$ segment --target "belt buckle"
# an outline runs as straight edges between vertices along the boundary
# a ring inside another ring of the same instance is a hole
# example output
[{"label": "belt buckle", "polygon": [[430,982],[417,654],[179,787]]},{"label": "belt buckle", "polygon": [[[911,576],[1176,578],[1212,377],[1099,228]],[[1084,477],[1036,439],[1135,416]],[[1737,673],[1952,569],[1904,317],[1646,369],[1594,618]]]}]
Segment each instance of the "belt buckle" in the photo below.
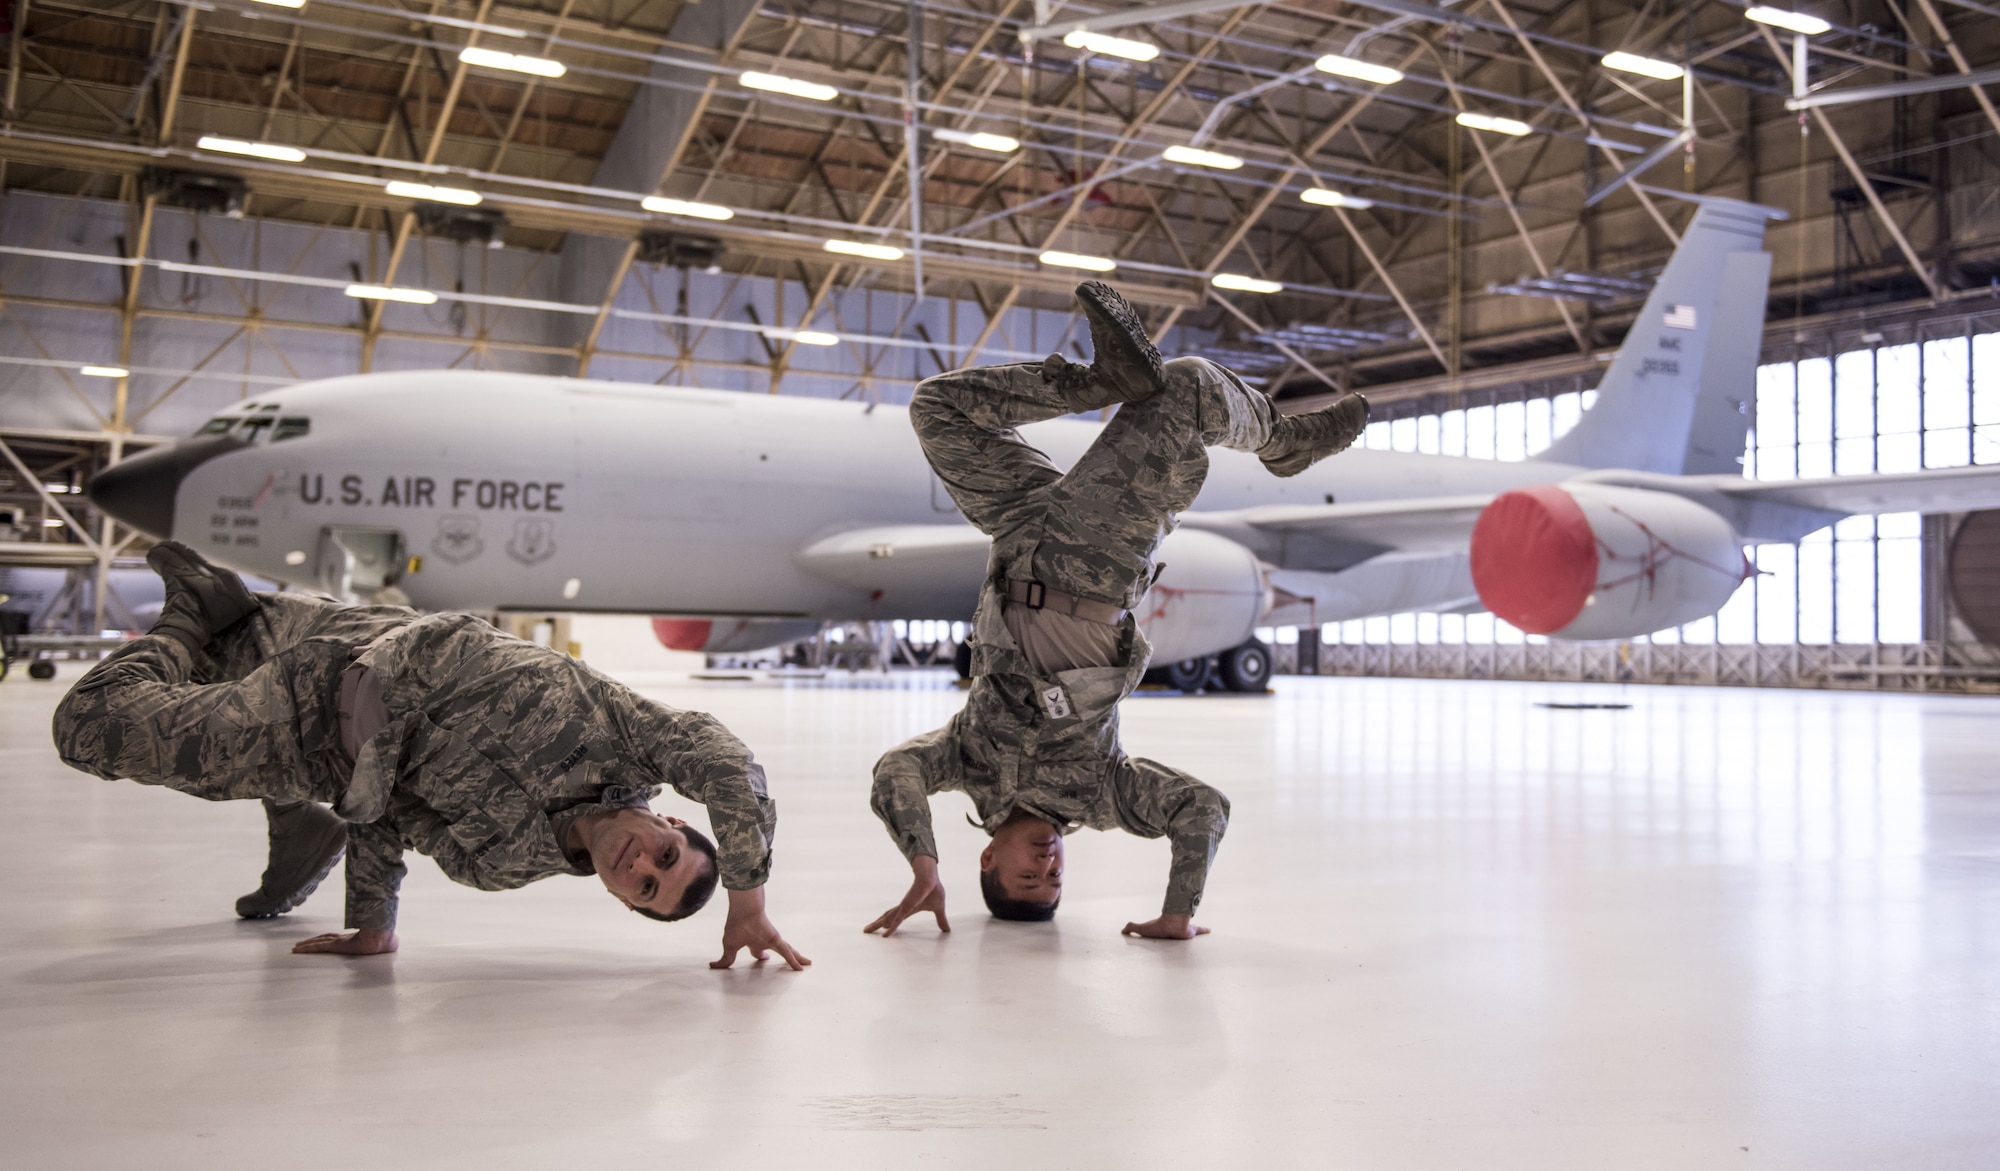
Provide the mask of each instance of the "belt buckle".
[{"label": "belt buckle", "polygon": [[1044,584],[1038,581],[1030,581],[1025,583],[1027,597],[1024,603],[1029,609],[1040,610],[1044,608],[1046,599],[1046,588]]}]

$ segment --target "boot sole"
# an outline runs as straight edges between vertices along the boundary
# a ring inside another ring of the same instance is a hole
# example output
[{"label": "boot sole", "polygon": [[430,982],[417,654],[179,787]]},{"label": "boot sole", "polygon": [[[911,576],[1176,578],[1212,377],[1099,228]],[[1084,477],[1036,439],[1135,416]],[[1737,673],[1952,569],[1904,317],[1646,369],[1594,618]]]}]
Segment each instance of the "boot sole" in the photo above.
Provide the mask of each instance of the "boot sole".
[{"label": "boot sole", "polygon": [[1146,332],[1141,322],[1126,300],[1108,285],[1097,281],[1086,281],[1077,286],[1075,294],[1086,311],[1086,315],[1101,318],[1104,324],[1122,334],[1157,385],[1164,385],[1164,360]]}]

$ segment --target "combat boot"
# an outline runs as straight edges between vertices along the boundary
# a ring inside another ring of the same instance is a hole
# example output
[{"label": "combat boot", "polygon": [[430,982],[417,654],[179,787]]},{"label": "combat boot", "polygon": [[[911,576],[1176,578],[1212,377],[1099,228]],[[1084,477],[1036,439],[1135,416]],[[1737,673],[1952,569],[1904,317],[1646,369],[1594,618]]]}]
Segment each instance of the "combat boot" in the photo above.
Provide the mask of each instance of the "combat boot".
[{"label": "combat boot", "polygon": [[258,610],[259,604],[236,575],[214,566],[185,544],[167,539],[155,545],[147,554],[147,564],[164,579],[165,593],[162,616],[150,633],[167,635],[185,644],[196,657],[215,636]]},{"label": "combat boot", "polygon": [[1345,450],[1363,433],[1369,419],[1369,405],[1361,394],[1349,394],[1331,405],[1311,412],[1279,416],[1273,421],[1270,438],[1255,452],[1272,475],[1290,477],[1301,473],[1317,461]]},{"label": "combat boot", "polygon": [[281,804],[267,799],[263,802],[269,828],[269,860],[258,890],[237,900],[236,913],[244,919],[271,919],[295,909],[309,897],[343,856],[347,841],[347,824],[330,811],[310,801]]},{"label": "combat boot", "polygon": [[1052,353],[1043,362],[1041,371],[1042,381],[1053,385],[1061,392],[1072,397],[1088,395],[1098,384],[1096,372],[1093,367],[1069,361],[1060,354]]},{"label": "combat boot", "polygon": [[1102,392],[1103,404],[1139,402],[1163,390],[1165,383],[1165,364],[1134,310],[1122,296],[1103,282],[1085,281],[1076,287],[1075,294],[1090,327],[1094,360],[1090,370],[1095,388]]}]

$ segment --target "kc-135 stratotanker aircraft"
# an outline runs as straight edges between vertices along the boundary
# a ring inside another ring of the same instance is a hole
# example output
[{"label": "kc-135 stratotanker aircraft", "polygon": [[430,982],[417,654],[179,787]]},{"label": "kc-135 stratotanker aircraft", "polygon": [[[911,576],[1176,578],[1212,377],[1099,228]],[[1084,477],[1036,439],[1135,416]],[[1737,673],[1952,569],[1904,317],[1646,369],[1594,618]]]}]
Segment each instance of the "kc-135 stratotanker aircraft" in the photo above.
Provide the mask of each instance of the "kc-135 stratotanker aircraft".
[{"label": "kc-135 stratotanker aircraft", "polygon": [[[904,410],[846,402],[483,372],[420,371],[331,378],[260,394],[207,422],[193,438],[131,458],[96,477],[90,495],[110,515],[153,536],[173,536],[242,572],[346,594],[394,583],[427,610],[580,610],[673,616],[679,649],[750,650],[809,635],[825,620],[970,618],[986,568],[987,539],[963,520],[925,462]],[[1793,481],[1751,481],[1741,477],[1771,265],[1762,240],[1770,208],[1704,198],[1580,422],[1536,459],[1512,462],[1356,449],[1281,481],[1248,455],[1216,450],[1205,489],[1158,554],[1165,567],[1139,614],[1161,664],[1240,648],[1256,627],[1280,621],[1335,621],[1414,610],[1488,610],[1525,631],[1568,640],[1640,636],[1716,612],[1749,573],[1745,544],[1794,541],[1849,514],[2000,508],[2000,466]],[[1076,459],[1098,426],[1064,419],[1023,429],[1061,465]]]}]

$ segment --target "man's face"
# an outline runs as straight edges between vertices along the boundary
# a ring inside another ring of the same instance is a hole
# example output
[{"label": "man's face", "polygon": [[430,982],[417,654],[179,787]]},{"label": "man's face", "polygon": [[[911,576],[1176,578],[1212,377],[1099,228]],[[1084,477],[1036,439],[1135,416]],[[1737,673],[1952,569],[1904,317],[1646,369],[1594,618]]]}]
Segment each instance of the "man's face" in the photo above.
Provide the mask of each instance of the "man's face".
[{"label": "man's face", "polygon": [[606,888],[627,907],[640,907],[663,915],[671,913],[678,905],[687,887],[706,867],[705,855],[689,846],[681,831],[685,821],[640,810],[622,810],[604,821],[586,844],[594,869]]},{"label": "man's face", "polygon": [[1054,903],[1061,897],[1064,862],[1064,840],[1052,824],[1032,816],[1016,816],[1005,823],[994,833],[990,843],[980,856],[980,869],[993,871],[1003,890],[1009,897],[1043,905]]}]

